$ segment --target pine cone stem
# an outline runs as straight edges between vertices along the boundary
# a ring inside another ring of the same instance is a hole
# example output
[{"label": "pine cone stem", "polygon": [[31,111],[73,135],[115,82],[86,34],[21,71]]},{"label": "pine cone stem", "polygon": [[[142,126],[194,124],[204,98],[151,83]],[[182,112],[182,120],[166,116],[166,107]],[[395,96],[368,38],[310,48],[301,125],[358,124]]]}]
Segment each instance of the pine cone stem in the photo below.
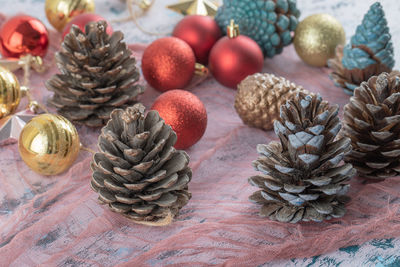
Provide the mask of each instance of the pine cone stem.
[{"label": "pine cone stem", "polygon": [[168,212],[165,218],[157,221],[156,222],[150,221],[143,221],[131,219],[131,221],[137,224],[146,225],[146,226],[161,227],[170,225],[173,221],[174,217],[171,212]]}]

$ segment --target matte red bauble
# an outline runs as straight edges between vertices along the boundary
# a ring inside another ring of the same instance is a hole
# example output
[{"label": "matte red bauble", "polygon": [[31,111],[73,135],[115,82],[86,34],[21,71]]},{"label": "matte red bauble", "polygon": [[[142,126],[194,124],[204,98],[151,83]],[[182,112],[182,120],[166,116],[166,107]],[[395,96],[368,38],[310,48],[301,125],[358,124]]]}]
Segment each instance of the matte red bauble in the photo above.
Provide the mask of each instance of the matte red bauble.
[{"label": "matte red bauble", "polygon": [[211,72],[217,81],[228,87],[235,88],[244,79],[248,76],[262,71],[264,59],[262,51],[256,42],[247,36],[239,35],[238,26],[232,23],[228,28],[228,36],[222,38],[215,44],[210,53],[209,62],[209,67]]},{"label": "matte red bauble", "polygon": [[181,89],[187,86],[193,77],[195,69],[195,56],[191,48],[186,42],[174,37],[165,37],[155,41],[145,49],[142,60],[142,71],[145,79],[152,87],[162,92],[173,89]]},{"label": "matte red bauble", "polygon": [[[78,26],[84,33],[85,30],[85,25],[90,22],[94,22],[101,21],[101,20],[106,21],[106,19],[96,14],[90,13],[84,13],[79,15],[78,15],[71,20],[65,27],[63,31],[63,39],[70,31],[70,29],[73,24]],[[113,31],[112,27],[107,23],[108,25],[106,30],[107,34],[112,35]]]},{"label": "matte red bauble", "polygon": [[193,50],[195,54],[197,62],[202,64],[207,65],[208,61],[208,57],[211,49],[221,36],[221,31],[218,25],[214,19],[208,16],[196,15],[190,15],[184,17],[175,27],[172,35],[188,43]]},{"label": "matte red bauble", "polygon": [[205,132],[207,125],[207,113],[203,104],[199,98],[190,92],[182,90],[171,90],[160,95],[155,101],[151,109],[157,110],[166,123],[170,125],[177,135],[177,141],[174,148],[181,149],[186,149],[198,142]]},{"label": "matte red bauble", "polygon": [[34,56],[45,56],[49,43],[49,38],[47,30],[43,23],[37,19],[26,15],[17,15],[4,22],[0,29],[0,51],[4,58],[18,58],[23,55],[30,54]]}]

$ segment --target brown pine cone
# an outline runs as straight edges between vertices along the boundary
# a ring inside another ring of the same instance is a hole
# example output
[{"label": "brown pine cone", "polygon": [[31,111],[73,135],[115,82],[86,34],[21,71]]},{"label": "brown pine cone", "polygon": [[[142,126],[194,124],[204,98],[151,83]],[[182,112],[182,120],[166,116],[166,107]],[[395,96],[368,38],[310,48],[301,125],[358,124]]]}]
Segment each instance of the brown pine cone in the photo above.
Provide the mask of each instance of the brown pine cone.
[{"label": "brown pine cone", "polygon": [[177,150],[173,147],[177,139],[175,132],[159,116],[157,111],[150,110],[145,117],[144,112],[144,106],[137,104],[132,107],[128,107],[126,110],[116,109],[111,114],[111,118],[102,130],[98,145],[101,152],[95,154],[92,164],[93,175],[91,182],[91,188],[99,194],[99,200],[101,204],[107,204],[112,211],[122,214],[137,223],[159,226],[169,224],[183,206],[185,206],[191,197],[188,186],[192,176],[191,170],[188,166],[189,156],[183,151]]},{"label": "brown pine cone", "polygon": [[344,135],[351,139],[353,149],[345,159],[345,161],[351,163],[357,170],[359,176],[376,180],[382,180],[391,177],[400,175],[400,71],[394,71],[389,74],[384,72],[378,76],[371,77],[367,82],[363,82],[354,92],[354,96],[350,98],[350,102],[344,107]]},{"label": "brown pine cone", "polygon": [[351,149],[350,138],[336,138],[341,126],[338,116],[338,105],[331,106],[318,95],[310,95],[300,92],[295,98],[282,105],[280,119],[274,122],[274,129],[281,142],[272,142],[267,145],[258,145],[257,150],[260,156],[253,164],[256,169],[264,174],[249,178],[249,184],[261,188],[250,196],[250,200],[262,205],[260,215],[268,217],[273,220],[295,223],[301,221],[321,221],[343,216],[346,212],[345,204],[350,199],[345,195],[349,188],[348,181],[355,175],[356,171],[351,164],[339,165],[343,158]]},{"label": "brown pine cone", "polygon": [[110,37],[106,32],[107,24],[103,21],[93,23],[87,23],[84,33],[77,26],[73,25],[70,32],[65,37],[60,51],[56,53],[56,61],[61,74],[56,74],[46,82],[47,89],[54,92],[54,96],[48,102],[57,107],[57,111],[72,122],[93,127],[103,126],[108,120],[112,110],[119,107],[124,108],[137,102],[138,96],[144,92],[144,87],[138,84],[139,74],[135,58],[131,56],[131,52],[123,41],[123,35],[120,31],[116,31]]}]

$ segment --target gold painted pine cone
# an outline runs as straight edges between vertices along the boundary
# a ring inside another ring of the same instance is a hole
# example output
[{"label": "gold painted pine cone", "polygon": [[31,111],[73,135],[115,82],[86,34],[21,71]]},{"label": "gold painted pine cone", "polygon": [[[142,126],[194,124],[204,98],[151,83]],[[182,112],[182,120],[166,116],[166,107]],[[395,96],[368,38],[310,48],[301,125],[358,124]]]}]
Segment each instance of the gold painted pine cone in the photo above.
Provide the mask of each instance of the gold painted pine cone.
[{"label": "gold painted pine cone", "polygon": [[144,92],[144,87],[138,84],[140,74],[137,67],[135,58],[131,56],[131,52],[123,41],[123,35],[120,31],[116,31],[110,37],[106,32],[107,24],[103,21],[87,24],[83,33],[77,26],[73,25],[70,32],[65,37],[60,51],[56,53],[56,61],[61,74],[56,74],[46,82],[47,89],[54,92],[53,97],[48,102],[57,108],[58,113],[75,123],[82,124],[92,127],[99,127],[104,125],[109,118],[111,111],[116,108],[124,108],[137,102],[138,96]]},{"label": "gold painted pine cone", "polygon": [[350,98],[350,102],[344,107],[344,135],[350,138],[353,148],[351,152],[345,159],[345,161],[351,163],[357,170],[360,177],[376,180],[381,180],[400,175],[400,71],[394,71],[389,74],[384,72],[378,76],[374,76],[355,89],[354,96]]},{"label": "gold painted pine cone", "polygon": [[289,99],[296,95],[300,91],[307,92],[302,86],[298,86],[295,84],[282,77],[278,77],[272,74],[264,73],[265,74],[257,73],[256,74],[249,76],[239,84],[235,99],[235,104],[234,104],[236,111],[244,123],[250,126],[266,130],[271,130],[273,127],[273,122],[279,117],[280,107],[282,105]]},{"label": "gold painted pine cone", "polygon": [[351,150],[350,138],[336,138],[341,126],[338,116],[338,105],[331,106],[318,95],[310,95],[300,92],[291,100],[281,107],[280,119],[274,122],[274,129],[281,142],[273,141],[267,145],[261,144],[256,147],[260,156],[252,165],[263,174],[249,178],[249,183],[261,189],[250,196],[250,201],[262,205],[260,215],[277,221],[295,223],[301,221],[315,221],[319,222],[328,219],[341,217],[346,213],[345,204],[350,199],[345,195],[349,188],[348,181],[355,175],[356,171],[351,164],[340,164],[344,156]]},{"label": "gold painted pine cone", "polygon": [[127,217],[138,223],[159,226],[169,224],[183,206],[185,206],[191,197],[188,186],[192,176],[191,170],[188,166],[189,156],[183,151],[177,150],[173,147],[177,139],[176,134],[169,125],[165,124],[163,119],[159,117],[158,112],[151,110],[144,116],[144,106],[137,104],[132,107],[128,107],[126,110],[116,109],[111,114],[111,118],[101,132],[98,143],[100,152],[95,154],[91,167],[93,171],[91,186],[94,191],[98,192],[100,203],[108,205],[111,210]]}]

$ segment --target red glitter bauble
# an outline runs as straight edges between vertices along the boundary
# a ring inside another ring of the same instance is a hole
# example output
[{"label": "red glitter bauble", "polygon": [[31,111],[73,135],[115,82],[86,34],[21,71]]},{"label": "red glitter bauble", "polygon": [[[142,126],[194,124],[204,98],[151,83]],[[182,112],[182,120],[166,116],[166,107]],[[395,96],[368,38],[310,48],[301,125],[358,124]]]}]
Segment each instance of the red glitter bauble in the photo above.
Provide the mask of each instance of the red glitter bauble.
[{"label": "red glitter bauble", "polygon": [[[78,15],[71,20],[65,27],[63,31],[63,39],[70,31],[70,29],[73,24],[78,26],[84,33],[85,29],[85,25],[90,22],[105,21],[106,21],[106,19],[96,14],[90,13],[84,13],[79,15]],[[112,27],[107,23],[108,25],[106,30],[107,34],[112,35],[113,31]]]},{"label": "red glitter bauble", "polygon": [[262,71],[264,59],[263,54],[258,44],[247,36],[239,35],[239,36],[232,38],[226,36],[222,38],[215,44],[210,53],[209,62],[209,67],[211,72],[217,81],[228,87],[234,88],[244,79],[248,76]]},{"label": "red glitter bauble", "polygon": [[149,84],[154,88],[162,92],[173,89],[181,89],[188,85],[194,74],[195,68],[195,56],[191,48],[186,42],[174,37],[165,37],[155,41],[145,49],[142,60],[142,69],[144,77]]},{"label": "red glitter bauble", "polygon": [[25,15],[17,15],[4,22],[0,29],[0,51],[4,58],[19,58],[23,55],[30,54],[34,56],[45,56],[49,43],[48,31],[42,22],[35,18]]},{"label": "red glitter bauble", "polygon": [[214,19],[208,16],[196,15],[190,15],[184,17],[175,27],[172,35],[188,43],[193,50],[196,57],[196,61],[202,64],[207,65],[208,61],[208,57],[211,49],[221,36],[221,31],[218,25]]},{"label": "red glitter bauble", "polygon": [[207,125],[207,113],[203,104],[199,98],[190,92],[182,90],[171,90],[160,95],[155,101],[151,109],[157,110],[166,123],[170,125],[177,135],[177,141],[174,148],[181,149],[186,149],[198,142],[205,132]]}]

